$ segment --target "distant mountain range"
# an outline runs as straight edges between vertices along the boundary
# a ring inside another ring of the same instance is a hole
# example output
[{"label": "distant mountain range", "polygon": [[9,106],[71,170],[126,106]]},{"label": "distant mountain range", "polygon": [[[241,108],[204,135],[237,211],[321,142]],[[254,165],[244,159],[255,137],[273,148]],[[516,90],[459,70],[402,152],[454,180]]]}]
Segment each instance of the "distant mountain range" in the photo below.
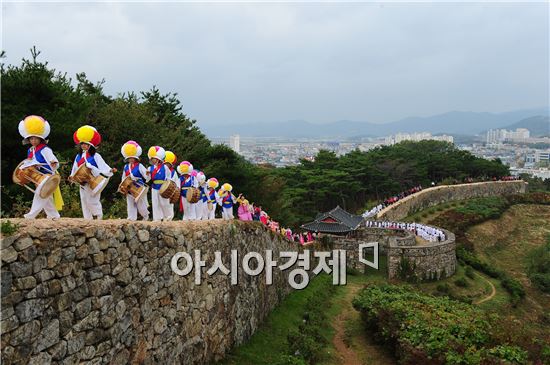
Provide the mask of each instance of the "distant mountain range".
[{"label": "distant mountain range", "polygon": [[293,120],[276,123],[228,123],[220,124],[198,123],[201,130],[209,137],[228,137],[233,134],[238,134],[242,137],[323,138],[348,138],[385,136],[402,132],[429,132],[433,134],[474,135],[481,133],[489,129],[500,128],[514,129],[519,128],[536,128],[531,134],[536,135],[544,134],[545,122],[547,130],[549,110],[548,108],[522,110],[500,113],[478,112],[465,112],[455,111],[427,117],[409,117],[393,122],[381,124],[367,122],[343,120],[324,124],[317,124],[302,120]]},{"label": "distant mountain range", "polygon": [[513,130],[520,128],[525,128],[529,130],[531,137],[537,137],[550,136],[550,116],[533,116],[535,117],[526,118],[521,120],[517,122],[504,127],[504,129]]}]

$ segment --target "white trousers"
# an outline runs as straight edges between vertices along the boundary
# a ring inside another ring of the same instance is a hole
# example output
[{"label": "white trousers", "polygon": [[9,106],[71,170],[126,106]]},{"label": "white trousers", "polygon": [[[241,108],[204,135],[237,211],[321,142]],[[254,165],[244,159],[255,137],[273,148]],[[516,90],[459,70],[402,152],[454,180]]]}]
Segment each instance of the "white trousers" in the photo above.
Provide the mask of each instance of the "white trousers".
[{"label": "white trousers", "polygon": [[169,203],[169,199],[167,199],[168,204],[169,214],[166,218],[165,220],[169,221],[173,220],[174,216],[174,204]]},{"label": "white trousers", "polygon": [[97,217],[97,219],[102,219],[103,214],[102,211],[102,206],[100,200],[100,193],[93,195],[91,189],[88,184],[80,187],[79,192],[80,190],[81,205],[84,219],[93,219],[93,215]]},{"label": "white trousers", "polygon": [[213,208],[210,212],[207,208],[208,219],[211,220],[215,219],[215,214],[217,206],[217,204],[215,203],[213,203]]},{"label": "white trousers", "polygon": [[226,220],[234,219],[233,212],[233,207],[228,208],[224,207],[222,207],[222,218]]},{"label": "white trousers", "polygon": [[33,200],[32,205],[30,211],[23,216],[28,219],[35,219],[40,212],[44,210],[48,218],[60,218],[60,215],[56,209],[54,204],[53,195],[45,199],[40,197],[41,185],[35,191]]},{"label": "white trousers", "polygon": [[152,199],[153,221],[167,220],[172,219],[169,217],[173,217],[173,209],[171,209],[171,205],[168,199],[162,197],[157,189],[151,189],[152,193]]},{"label": "white trousers", "polygon": [[181,199],[182,199],[184,212],[183,216],[183,220],[193,220],[197,219],[196,208],[196,204],[189,203],[186,198],[182,196]]},{"label": "white trousers", "polygon": [[149,214],[147,202],[147,198],[145,194],[137,202],[131,194],[127,194],[127,208],[128,220],[137,220],[137,216],[138,212],[142,216],[144,220],[148,220]]},{"label": "white trousers", "polygon": [[201,200],[195,204],[196,215],[198,220],[207,220],[208,218],[208,213],[207,202]]}]

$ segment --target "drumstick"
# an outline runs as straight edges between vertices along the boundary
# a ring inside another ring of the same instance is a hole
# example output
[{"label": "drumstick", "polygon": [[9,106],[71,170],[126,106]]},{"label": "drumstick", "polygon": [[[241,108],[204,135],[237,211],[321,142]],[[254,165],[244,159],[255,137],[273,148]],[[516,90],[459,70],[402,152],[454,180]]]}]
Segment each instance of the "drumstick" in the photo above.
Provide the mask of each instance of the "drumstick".
[{"label": "drumstick", "polygon": [[27,185],[25,184],[21,185],[23,186],[29,190],[33,193],[35,193],[35,190],[34,190]]}]

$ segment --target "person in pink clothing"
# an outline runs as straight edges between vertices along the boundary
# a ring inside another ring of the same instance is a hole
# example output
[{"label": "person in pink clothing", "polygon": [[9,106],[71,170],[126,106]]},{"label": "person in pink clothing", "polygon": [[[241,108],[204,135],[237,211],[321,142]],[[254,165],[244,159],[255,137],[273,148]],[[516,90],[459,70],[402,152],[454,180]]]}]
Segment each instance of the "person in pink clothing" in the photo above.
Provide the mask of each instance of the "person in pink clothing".
[{"label": "person in pink clothing", "polygon": [[292,231],[289,227],[286,231],[286,236],[289,241],[292,241]]},{"label": "person in pink clothing", "polygon": [[248,205],[249,205],[247,200],[245,198],[240,204],[237,211],[239,219],[243,221],[252,221],[252,214],[250,213]]}]

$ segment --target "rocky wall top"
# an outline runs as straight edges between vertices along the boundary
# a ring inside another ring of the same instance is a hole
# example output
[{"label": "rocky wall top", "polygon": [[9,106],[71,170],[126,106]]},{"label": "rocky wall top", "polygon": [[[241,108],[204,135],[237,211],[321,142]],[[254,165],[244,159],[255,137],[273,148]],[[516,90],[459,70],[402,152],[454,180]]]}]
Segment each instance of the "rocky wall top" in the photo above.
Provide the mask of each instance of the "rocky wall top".
[{"label": "rocky wall top", "polygon": [[521,193],[525,193],[527,189],[527,183],[523,181],[496,181],[492,182],[485,182],[464,184],[439,186],[428,188],[414,194],[412,194],[385,208],[378,213],[377,218],[381,220],[389,220],[393,221],[402,219],[415,212],[423,209],[449,201],[491,196],[495,196]]}]

